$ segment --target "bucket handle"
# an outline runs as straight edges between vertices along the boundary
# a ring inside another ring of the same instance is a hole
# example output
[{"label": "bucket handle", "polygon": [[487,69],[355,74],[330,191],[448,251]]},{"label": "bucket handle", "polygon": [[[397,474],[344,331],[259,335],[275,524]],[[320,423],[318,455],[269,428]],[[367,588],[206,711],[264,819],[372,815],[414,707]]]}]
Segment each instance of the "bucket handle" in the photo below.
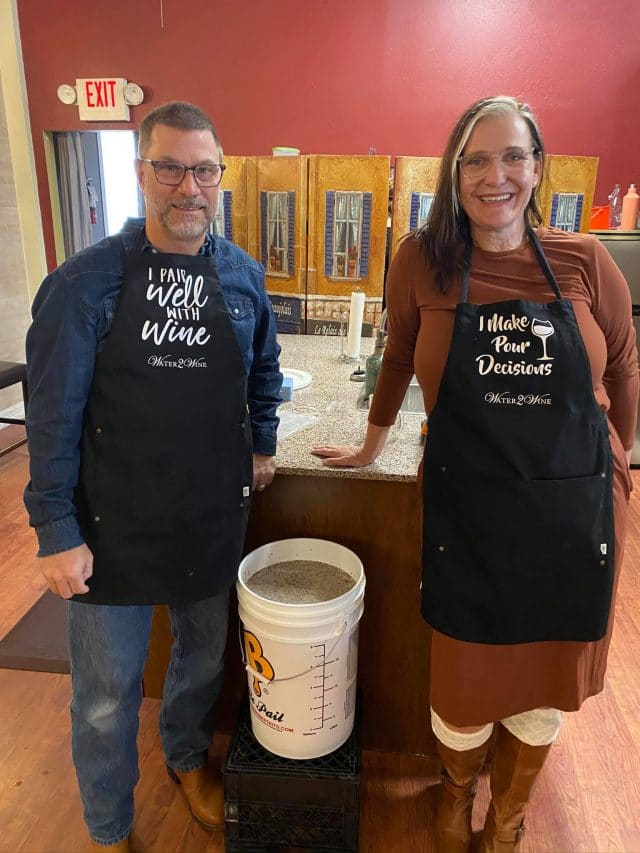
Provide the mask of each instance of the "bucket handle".
[{"label": "bucket handle", "polygon": [[[321,665],[320,664],[311,666],[302,672],[295,675],[285,677],[269,679],[252,668],[246,659],[244,645],[242,635],[242,624],[240,620],[238,622],[238,635],[242,661],[246,671],[263,684],[268,684],[291,681],[306,675],[314,669]],[[345,620],[329,652],[325,654],[325,658],[330,658],[349,625]]]}]

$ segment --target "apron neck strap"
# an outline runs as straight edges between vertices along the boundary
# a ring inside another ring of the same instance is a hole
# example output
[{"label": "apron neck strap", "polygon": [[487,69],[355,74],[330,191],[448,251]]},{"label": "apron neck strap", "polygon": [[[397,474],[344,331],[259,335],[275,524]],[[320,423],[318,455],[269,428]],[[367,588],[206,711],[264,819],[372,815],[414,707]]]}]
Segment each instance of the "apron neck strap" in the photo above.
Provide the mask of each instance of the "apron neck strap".
[{"label": "apron neck strap", "polygon": [[[554,274],[550,267],[537,236],[531,228],[527,226],[526,231],[526,235],[533,247],[536,258],[554,294],[559,299],[563,299]],[[469,240],[465,246],[462,275],[460,303],[466,303],[468,299],[470,272],[471,266],[472,244]]]},{"label": "apron neck strap", "polygon": [[527,226],[527,235],[532,245],[539,264],[548,282],[556,297],[561,300],[562,296],[555,276],[545,256],[539,240],[537,236],[531,228]]},{"label": "apron neck strap", "polygon": [[146,234],[146,230],[144,225],[139,231],[137,236],[135,242],[133,250],[136,254],[140,254],[143,252],[145,245],[147,241]]},{"label": "apron neck strap", "polygon": [[472,248],[472,244],[470,240],[465,246],[462,277],[460,302],[465,304],[468,300],[469,282],[470,275]]}]

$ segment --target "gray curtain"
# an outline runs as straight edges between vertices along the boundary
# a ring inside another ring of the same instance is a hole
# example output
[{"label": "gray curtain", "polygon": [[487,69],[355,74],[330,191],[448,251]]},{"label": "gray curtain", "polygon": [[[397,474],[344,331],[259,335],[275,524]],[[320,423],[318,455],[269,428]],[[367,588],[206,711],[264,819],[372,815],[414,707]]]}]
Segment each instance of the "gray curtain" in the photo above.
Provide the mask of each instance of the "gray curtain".
[{"label": "gray curtain", "polygon": [[82,249],[92,245],[89,203],[83,148],[80,132],[59,132],[54,137],[57,158],[61,213],[66,257],[69,257]]}]

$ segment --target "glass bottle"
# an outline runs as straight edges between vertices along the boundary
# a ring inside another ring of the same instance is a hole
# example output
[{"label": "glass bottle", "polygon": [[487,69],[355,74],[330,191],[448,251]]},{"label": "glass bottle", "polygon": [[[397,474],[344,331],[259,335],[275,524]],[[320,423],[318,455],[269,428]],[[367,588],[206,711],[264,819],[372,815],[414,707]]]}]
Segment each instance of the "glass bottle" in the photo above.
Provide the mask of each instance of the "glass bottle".
[{"label": "glass bottle", "polygon": [[617,182],[608,197],[609,203],[609,229],[616,229],[620,228],[621,220],[621,209],[620,186]]}]

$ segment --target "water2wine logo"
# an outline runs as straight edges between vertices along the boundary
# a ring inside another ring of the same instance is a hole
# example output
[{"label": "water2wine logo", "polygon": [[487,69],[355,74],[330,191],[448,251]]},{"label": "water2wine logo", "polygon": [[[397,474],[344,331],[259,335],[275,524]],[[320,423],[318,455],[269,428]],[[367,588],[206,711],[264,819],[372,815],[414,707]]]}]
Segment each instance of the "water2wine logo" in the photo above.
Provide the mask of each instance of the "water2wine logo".
[{"label": "water2wine logo", "polygon": [[203,357],[195,358],[174,358],[170,355],[162,355],[156,354],[149,357],[147,363],[153,367],[169,367],[181,369],[186,368],[207,368],[207,362]]},{"label": "water2wine logo", "polygon": [[[491,317],[479,316],[478,331],[494,336],[489,339],[490,351],[479,355],[475,359],[480,375],[494,374],[505,375],[535,375],[548,376],[552,374],[554,357],[547,354],[547,339],[556,332],[550,320],[541,320],[523,315],[512,314],[508,316],[494,312]],[[532,358],[533,351],[529,351],[534,341],[523,338],[523,333],[530,333],[541,341],[543,355]]]},{"label": "water2wine logo", "polygon": [[486,393],[484,398],[485,402],[495,405],[503,405],[530,406],[534,405],[541,406],[550,406],[552,403],[552,398],[550,394],[513,394],[509,391],[491,391]]}]

